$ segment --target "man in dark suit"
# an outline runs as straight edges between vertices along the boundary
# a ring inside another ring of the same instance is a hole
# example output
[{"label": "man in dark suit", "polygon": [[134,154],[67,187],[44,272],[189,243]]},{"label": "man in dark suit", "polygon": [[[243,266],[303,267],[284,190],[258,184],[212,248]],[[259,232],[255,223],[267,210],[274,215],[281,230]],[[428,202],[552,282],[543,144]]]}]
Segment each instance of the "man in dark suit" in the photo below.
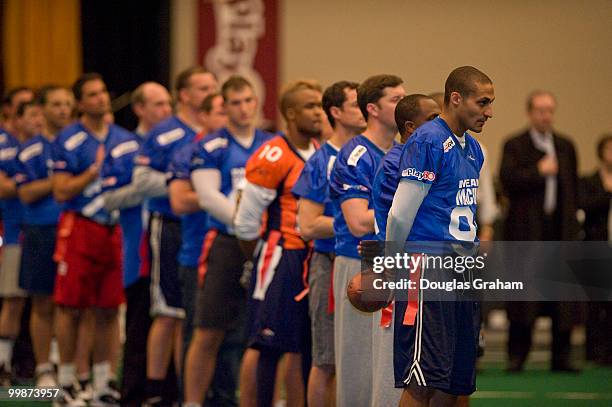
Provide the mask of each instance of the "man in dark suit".
[{"label": "man in dark suit", "polygon": [[[580,208],[585,212],[584,226],[584,241],[612,241],[612,134],[606,134],[598,141],[597,152],[600,164],[594,173],[580,180],[578,201]],[[595,301],[589,303],[586,325],[586,358],[601,364],[612,365],[612,344],[610,340],[612,336],[612,302],[603,302]]]},{"label": "man in dark suit", "polygon": [[[504,148],[500,174],[500,178],[509,202],[509,207],[504,229],[506,241],[563,241],[576,240],[578,232],[576,217],[577,201],[577,168],[576,155],[573,143],[552,129],[556,102],[554,95],[545,91],[534,91],[527,98],[527,113],[531,127],[506,141]],[[508,302],[507,309],[510,322],[508,343],[509,371],[521,371],[530,349],[532,328],[539,311],[545,307],[553,321],[552,371],[575,371],[569,364],[570,338],[574,311],[572,303],[566,303]]]}]

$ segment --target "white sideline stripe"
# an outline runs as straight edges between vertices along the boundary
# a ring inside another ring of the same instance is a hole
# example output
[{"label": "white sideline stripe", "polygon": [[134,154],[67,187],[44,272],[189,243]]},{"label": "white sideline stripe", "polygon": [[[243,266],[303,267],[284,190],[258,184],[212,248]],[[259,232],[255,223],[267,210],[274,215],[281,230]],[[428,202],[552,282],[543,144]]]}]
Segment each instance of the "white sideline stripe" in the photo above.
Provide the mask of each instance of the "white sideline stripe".
[{"label": "white sideline stripe", "polygon": [[[608,400],[612,399],[612,393],[577,392],[552,392],[550,393],[543,393],[545,397],[553,399],[582,400]],[[536,392],[501,391],[500,391],[477,391],[470,397],[477,399],[524,399],[535,398]]]},{"label": "white sideline stripe", "polygon": [[583,392],[554,392],[552,393],[546,393],[546,397],[550,398],[559,399],[587,400],[608,399],[612,399],[612,393],[605,393]]},{"label": "white sideline stripe", "polygon": [[471,396],[472,398],[493,399],[502,399],[506,398],[515,399],[522,399],[533,398],[537,394],[534,392],[525,392],[503,391],[477,391]]}]

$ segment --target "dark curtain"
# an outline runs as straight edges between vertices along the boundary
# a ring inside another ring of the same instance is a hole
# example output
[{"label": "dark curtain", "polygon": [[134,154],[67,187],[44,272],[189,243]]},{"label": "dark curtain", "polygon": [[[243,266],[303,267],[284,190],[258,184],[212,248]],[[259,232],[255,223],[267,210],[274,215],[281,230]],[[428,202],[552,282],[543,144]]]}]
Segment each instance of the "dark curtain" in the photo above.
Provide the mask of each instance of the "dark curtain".
[{"label": "dark curtain", "polygon": [[84,72],[96,71],[102,74],[114,100],[115,117],[116,123],[130,129],[136,128],[136,120],[128,103],[127,94],[142,82],[152,80],[168,86],[169,82],[169,66],[170,0],[131,1],[117,0],[81,0],[82,13],[83,59]]}]

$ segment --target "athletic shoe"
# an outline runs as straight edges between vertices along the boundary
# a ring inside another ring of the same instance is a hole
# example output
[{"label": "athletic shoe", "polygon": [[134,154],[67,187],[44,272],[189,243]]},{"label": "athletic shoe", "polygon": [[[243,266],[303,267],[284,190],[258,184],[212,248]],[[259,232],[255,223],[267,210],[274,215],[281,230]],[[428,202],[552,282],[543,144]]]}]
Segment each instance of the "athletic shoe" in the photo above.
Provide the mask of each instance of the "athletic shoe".
[{"label": "athletic shoe", "polygon": [[77,390],[75,386],[71,386],[67,387],[63,387],[57,400],[54,401],[53,406],[56,407],[86,407],[87,403],[83,400],[79,398]]},{"label": "athletic shoe", "polygon": [[57,388],[57,382],[53,368],[48,370],[44,370],[36,373],[36,387],[42,388],[46,387],[50,387]]},{"label": "athletic shoe", "polygon": [[99,392],[94,392],[94,396],[91,402],[91,405],[97,407],[110,407],[119,406],[120,400],[120,393],[109,386]]},{"label": "athletic shoe", "polygon": [[78,392],[79,398],[83,400],[88,403],[93,399],[93,388],[90,380],[79,380],[78,385]]}]

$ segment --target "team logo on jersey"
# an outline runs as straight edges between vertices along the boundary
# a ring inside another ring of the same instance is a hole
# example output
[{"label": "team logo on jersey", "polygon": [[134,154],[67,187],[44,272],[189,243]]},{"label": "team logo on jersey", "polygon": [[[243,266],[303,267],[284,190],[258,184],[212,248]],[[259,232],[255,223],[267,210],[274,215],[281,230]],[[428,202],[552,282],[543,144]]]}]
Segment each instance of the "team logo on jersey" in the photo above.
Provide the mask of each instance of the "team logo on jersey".
[{"label": "team logo on jersey", "polygon": [[8,147],[10,148],[5,148],[0,150],[0,160],[4,161],[14,159],[17,154],[17,147]]},{"label": "team logo on jersey", "polygon": [[7,135],[4,133],[0,133],[0,143],[5,143],[7,139]]},{"label": "team logo on jersey", "polygon": [[133,140],[119,144],[111,150],[111,155],[113,158],[117,158],[121,156],[138,150],[139,149],[139,145],[137,141]]},{"label": "team logo on jersey", "polygon": [[161,147],[169,144],[180,139],[184,136],[185,132],[182,128],[177,128],[170,131],[163,133],[158,136],[157,137],[157,141]]},{"label": "team logo on jersey", "polygon": [[42,143],[36,143],[34,144],[29,146],[22,150],[19,154],[19,159],[21,162],[25,162],[34,157],[41,154],[43,150],[43,146]]},{"label": "team logo on jersey", "polygon": [[436,175],[434,172],[426,171],[418,171],[417,169],[413,168],[408,168],[402,171],[402,177],[407,177],[414,178],[420,181],[424,180],[432,182],[436,179]]},{"label": "team logo on jersey", "polygon": [[352,151],[347,161],[347,165],[352,166],[356,166],[360,158],[367,152],[367,148],[366,147],[362,145],[357,145]]},{"label": "team logo on jersey", "polygon": [[82,144],[85,140],[87,136],[87,133],[83,131],[80,131],[67,139],[64,145],[66,149],[66,150],[71,151],[75,149]]},{"label": "team logo on jersey", "polygon": [[443,148],[445,154],[447,152],[454,147],[455,143],[451,136],[443,143]]},{"label": "team logo on jersey", "polygon": [[343,190],[347,191],[348,190],[353,189],[364,192],[368,192],[370,190],[365,186],[361,185],[357,185],[343,184]]},{"label": "team logo on jersey", "polygon": [[224,138],[216,138],[204,144],[204,149],[209,153],[210,153],[219,148],[223,148],[227,147],[228,143],[228,140]]}]

